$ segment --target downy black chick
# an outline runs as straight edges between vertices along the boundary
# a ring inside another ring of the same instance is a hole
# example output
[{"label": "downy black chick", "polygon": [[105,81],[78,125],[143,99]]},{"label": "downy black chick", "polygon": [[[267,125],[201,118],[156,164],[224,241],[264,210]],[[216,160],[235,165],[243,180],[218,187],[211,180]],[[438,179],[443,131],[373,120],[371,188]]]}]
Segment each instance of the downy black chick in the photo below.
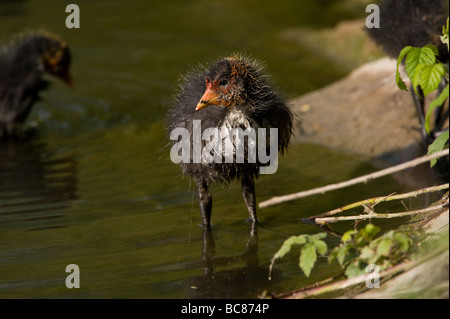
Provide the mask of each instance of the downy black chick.
[{"label": "downy black chick", "polygon": [[67,43],[58,37],[49,33],[43,32],[22,35],[12,46],[0,51],[0,137],[14,134],[21,130],[23,124],[29,114],[33,104],[39,99],[39,92],[47,87],[48,83],[42,79],[43,73],[48,73],[60,78],[67,83],[71,85],[71,79],[69,71],[71,57]]},{"label": "downy black chick", "polygon": [[[264,149],[269,154],[269,128],[276,128],[278,132],[276,151],[282,153],[287,149],[292,132],[293,115],[281,96],[272,90],[260,64],[255,61],[245,57],[234,55],[218,61],[208,69],[194,71],[182,78],[180,90],[169,113],[167,126],[169,134],[176,128],[185,129],[191,137],[194,136],[194,121],[200,120],[202,130],[209,128],[215,128],[225,135],[220,135],[221,143],[228,137],[226,132],[238,128],[245,130],[249,128],[253,129],[257,132],[259,128],[266,129],[267,134]],[[203,159],[199,162],[195,162],[194,157],[193,137],[189,146],[190,152],[188,161],[180,163],[184,173],[192,178],[197,186],[200,209],[204,226],[209,229],[212,206],[212,197],[209,191],[209,187],[212,182],[228,183],[235,178],[241,181],[242,191],[252,225],[257,223],[255,192],[255,184],[254,180],[258,177],[260,168],[268,164],[262,163],[258,157],[255,161],[249,160],[249,137],[239,141],[233,139],[234,149],[231,162],[226,162],[226,148],[211,150],[206,153],[212,156],[217,155],[223,160],[210,162]],[[239,143],[244,143],[244,162],[238,162],[236,153],[239,148]],[[202,140],[201,144],[202,148],[211,140]],[[178,143],[180,139],[172,141]]]}]

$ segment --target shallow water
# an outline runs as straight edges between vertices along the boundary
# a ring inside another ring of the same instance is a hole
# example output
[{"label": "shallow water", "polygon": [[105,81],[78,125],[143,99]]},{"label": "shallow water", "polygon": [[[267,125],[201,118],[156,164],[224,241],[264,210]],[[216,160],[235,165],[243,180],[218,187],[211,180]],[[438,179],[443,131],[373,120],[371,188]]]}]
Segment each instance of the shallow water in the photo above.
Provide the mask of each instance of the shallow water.
[{"label": "shallow water", "polygon": [[[245,52],[267,63],[273,81],[290,97],[321,87],[345,75],[339,67],[293,43],[286,42],[279,35],[284,28],[296,26],[320,27],[331,26],[340,19],[364,15],[364,10],[357,6],[339,5],[339,1],[282,2],[270,1],[163,1],[150,4],[146,1],[95,1],[81,3],[81,29],[67,30],[64,25],[66,15],[64,4],[57,0],[37,1],[0,1],[0,37],[5,38],[24,29],[44,28],[59,34],[67,40],[73,53],[73,75],[76,87],[70,88],[54,79],[52,87],[42,95],[44,100],[36,104],[26,124],[30,130],[26,137],[0,144],[0,298],[26,297],[137,298],[255,298],[264,291],[279,292],[300,287],[331,276],[340,270],[320,258],[309,279],[299,272],[296,252],[276,262],[272,281],[268,281],[268,266],[273,255],[288,236],[323,231],[315,226],[302,223],[302,219],[361,199],[407,190],[408,186],[399,184],[388,177],[360,186],[308,198],[260,210],[257,236],[250,236],[246,210],[238,183],[230,186],[215,185],[212,190],[214,200],[212,236],[203,233],[193,185],[170,160],[164,129],[164,115],[176,90],[178,76],[202,62],[235,52]],[[275,196],[338,182],[375,170],[362,158],[338,153],[319,146],[295,144],[281,160],[276,175],[262,176],[257,183],[257,202]],[[80,267],[81,289],[68,289],[65,285],[67,264],[76,264]],[[329,245],[335,245],[338,239],[328,235]],[[353,226],[349,224],[334,227],[339,231]]]}]

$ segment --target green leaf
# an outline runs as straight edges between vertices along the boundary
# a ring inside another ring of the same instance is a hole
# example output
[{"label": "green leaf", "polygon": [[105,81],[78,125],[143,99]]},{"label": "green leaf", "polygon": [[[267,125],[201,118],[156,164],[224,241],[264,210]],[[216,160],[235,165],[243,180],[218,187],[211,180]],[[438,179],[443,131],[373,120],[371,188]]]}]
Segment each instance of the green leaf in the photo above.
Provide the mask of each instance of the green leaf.
[{"label": "green leaf", "polygon": [[436,55],[438,55],[438,50],[433,44],[429,44],[423,47],[414,48],[408,55],[405,62],[408,67],[407,66],[407,70],[413,71],[414,67],[417,67],[417,65],[426,65],[433,66],[436,62]]},{"label": "green leaf", "polygon": [[382,236],[383,238],[387,238],[392,239],[394,238],[395,231],[393,230],[391,230],[389,231]]},{"label": "green leaf", "polygon": [[300,267],[306,276],[309,277],[311,271],[315,263],[317,258],[315,245],[311,242],[309,242],[302,247],[300,257],[299,263]]},{"label": "green leaf", "polygon": [[[402,89],[406,89],[406,84],[398,82],[401,81],[398,71],[398,66],[405,55],[406,57],[405,62],[405,66],[407,74],[410,79],[414,89],[417,94],[417,89],[419,85],[421,86],[425,95],[426,95],[436,89],[441,77],[446,71],[441,63],[436,63],[436,57],[438,53],[436,46],[429,44],[421,48],[411,47],[405,47],[400,54],[397,64],[397,76],[396,74],[397,85]],[[436,80],[438,81],[436,85]]]},{"label": "green leaf", "polygon": [[380,228],[374,225],[369,223],[365,227],[366,232],[372,237],[374,237],[380,230]]},{"label": "green leaf", "polygon": [[381,256],[389,256],[390,250],[393,243],[391,238],[383,238],[379,243],[377,247],[377,254]]},{"label": "green leaf", "polygon": [[422,71],[426,66],[427,65],[419,64],[415,69],[413,75],[409,78],[411,79],[411,83],[417,96],[421,96],[420,95],[418,91],[418,87],[420,86],[421,76]]},{"label": "green leaf", "polygon": [[356,234],[358,232],[355,230],[350,230],[346,232],[345,232],[341,238],[341,241],[344,243],[350,241],[352,239],[352,235]]},{"label": "green leaf", "polygon": [[307,235],[301,235],[297,236],[292,236],[290,237],[286,240],[285,241],[277,252],[272,259],[273,260],[281,258],[285,256],[291,249],[293,245],[298,244],[304,244],[306,241],[306,236],[309,236]]},{"label": "green leaf", "polygon": [[313,234],[315,235],[310,235],[310,239],[313,240],[319,240],[324,238],[327,237],[327,233],[325,232],[321,232],[323,233]]},{"label": "green leaf", "polygon": [[327,260],[330,265],[335,259],[336,261],[338,251],[339,249],[339,247],[334,247],[336,248],[333,248],[328,256]]},{"label": "green leaf", "polygon": [[402,252],[405,253],[408,251],[410,246],[413,240],[406,235],[402,233],[396,233],[394,236],[394,238],[395,242],[399,245]]},{"label": "green leaf", "polygon": [[359,257],[362,259],[368,260],[372,258],[374,256],[375,252],[369,246],[365,246],[361,251],[361,253]]},{"label": "green leaf", "polygon": [[308,237],[308,235],[300,235],[298,236],[292,236],[290,237],[286,240],[285,241],[280,248],[272,258],[271,263],[269,267],[269,277],[271,272],[271,271],[276,259],[279,259],[284,257],[291,249],[293,245],[300,244],[300,245],[306,243],[306,237]]},{"label": "green leaf", "polygon": [[327,251],[327,245],[324,241],[320,240],[313,240],[312,242],[314,243],[317,253],[324,256]]},{"label": "green leaf", "polygon": [[396,77],[396,82],[398,86],[401,90],[408,91],[404,82],[400,77],[399,66],[406,55],[413,50],[413,47],[409,46],[408,46],[404,48],[403,48],[399,55],[398,60],[397,58]]},{"label": "green leaf", "polygon": [[446,26],[443,26],[442,31],[441,41],[445,44],[447,45],[447,49],[449,50],[449,18],[447,18],[447,22]]},{"label": "green leaf", "polygon": [[343,267],[344,265],[345,258],[347,254],[349,248],[346,245],[341,247],[340,248],[337,253],[337,255],[336,257],[340,265]]},{"label": "green leaf", "polygon": [[431,116],[436,107],[441,106],[442,106],[449,95],[449,84],[447,84],[447,85],[437,98],[430,102],[429,108],[426,116],[425,123],[426,132],[430,134],[430,128]]},{"label": "green leaf", "polygon": [[421,69],[420,74],[420,85],[422,89],[425,97],[426,96],[438,88],[440,82],[442,78],[445,74],[445,69],[443,63],[437,63],[433,65],[426,65]]},{"label": "green leaf", "polygon": [[366,225],[365,228],[360,230],[359,232],[365,240],[367,240],[371,241],[376,235],[380,230],[380,228],[370,223]]},{"label": "green leaf", "polygon": [[[438,152],[444,149],[448,143],[449,135],[449,131],[447,130],[438,137],[435,140],[428,148],[428,155]],[[438,159],[434,159],[430,161],[430,166],[432,167],[436,164],[437,160]]]},{"label": "green leaf", "polygon": [[416,70],[419,66],[424,65],[433,66],[436,62],[436,55],[438,55],[438,50],[434,45],[430,44],[420,48],[415,47],[408,51],[405,62],[405,65],[408,76],[411,78],[413,77]]},{"label": "green leaf", "polygon": [[420,52],[421,52],[420,48],[413,47],[408,53],[405,60],[405,68],[408,76],[411,78],[413,77],[416,70],[420,63]]},{"label": "green leaf", "polygon": [[355,262],[350,263],[347,267],[345,271],[347,278],[352,278],[358,276],[362,274],[365,274],[365,269],[367,265],[366,263],[363,263],[357,260],[353,261]]},{"label": "green leaf", "polygon": [[420,63],[426,64],[428,65],[432,65],[436,63],[436,56],[440,55],[439,54],[438,48],[435,45],[431,44],[426,44],[422,49],[422,53]]}]

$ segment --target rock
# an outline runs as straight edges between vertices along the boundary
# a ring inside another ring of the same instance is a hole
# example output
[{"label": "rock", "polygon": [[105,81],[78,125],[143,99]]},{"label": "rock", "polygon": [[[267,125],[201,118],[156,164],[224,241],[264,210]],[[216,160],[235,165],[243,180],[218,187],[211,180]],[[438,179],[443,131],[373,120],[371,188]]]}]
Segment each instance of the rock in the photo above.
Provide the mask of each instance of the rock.
[{"label": "rock", "polygon": [[284,40],[296,43],[302,47],[305,48],[324,59],[330,61],[343,70],[348,72],[361,65],[371,60],[377,59],[386,55],[383,52],[368,36],[365,29],[365,19],[356,19],[358,20],[342,21],[332,28],[315,29],[298,27],[286,29],[281,35]]},{"label": "rock", "polygon": [[[298,140],[303,142],[323,144],[334,149],[366,155],[372,158],[395,152],[399,157],[408,158],[422,154],[423,150],[419,143],[421,139],[413,102],[409,93],[399,90],[395,82],[396,61],[388,58],[383,58],[366,64],[356,69],[345,78],[322,89],[307,94],[292,101],[295,111],[300,117],[296,123],[296,136]],[[404,148],[409,145],[409,154],[397,151]]]},{"label": "rock", "polygon": [[[290,102],[297,117],[295,124],[295,140],[305,143],[320,144],[335,150],[367,156],[377,167],[382,168],[404,162],[423,155],[427,152],[422,145],[418,119],[410,93],[400,90],[395,83],[396,61],[386,57],[363,65],[357,68],[346,77],[330,85],[297,98]],[[428,163],[395,175],[403,183],[417,187],[421,187],[435,181],[434,175],[430,173],[430,169]]]}]

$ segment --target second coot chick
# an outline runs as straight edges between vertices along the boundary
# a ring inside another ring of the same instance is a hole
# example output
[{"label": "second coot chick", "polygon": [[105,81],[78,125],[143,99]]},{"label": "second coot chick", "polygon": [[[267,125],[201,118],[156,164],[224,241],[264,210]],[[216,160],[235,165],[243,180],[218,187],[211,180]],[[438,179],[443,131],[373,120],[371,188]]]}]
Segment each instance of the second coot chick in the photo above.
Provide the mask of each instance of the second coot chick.
[{"label": "second coot chick", "polygon": [[71,85],[71,79],[69,71],[71,57],[67,43],[60,38],[52,34],[45,32],[37,32],[22,36],[11,46],[0,52],[0,137],[8,135],[13,135],[20,130],[30,111],[33,105],[39,98],[39,92],[47,87],[48,83],[42,79],[43,73],[48,73],[60,78],[67,83]]}]

